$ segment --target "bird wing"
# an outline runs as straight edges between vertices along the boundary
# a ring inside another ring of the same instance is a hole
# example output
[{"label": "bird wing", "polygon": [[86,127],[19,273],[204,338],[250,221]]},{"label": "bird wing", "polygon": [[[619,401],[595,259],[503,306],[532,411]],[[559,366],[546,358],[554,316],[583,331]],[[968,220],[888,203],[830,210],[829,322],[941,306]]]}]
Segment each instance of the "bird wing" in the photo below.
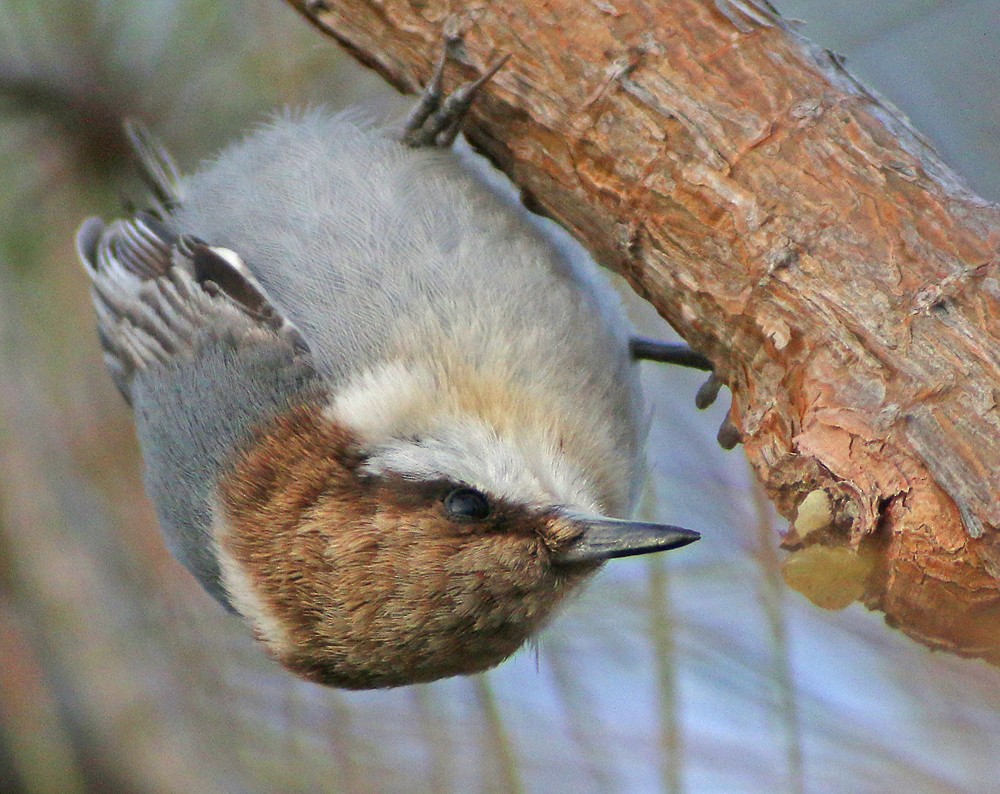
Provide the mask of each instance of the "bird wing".
[{"label": "bird wing", "polygon": [[196,358],[205,346],[223,341],[235,349],[266,345],[285,347],[290,361],[309,359],[309,348],[298,329],[278,311],[237,253],[174,232],[151,213],[141,212],[131,218],[106,225],[99,217],[86,220],[77,235],[77,249],[91,279],[93,300],[98,316],[98,332],[110,373],[125,399],[132,404],[131,384],[137,372]]},{"label": "bird wing", "polygon": [[77,236],[77,249],[90,277],[105,360],[116,385],[132,407],[146,465],[145,482],[171,551],[222,604],[230,606],[221,582],[212,531],[216,483],[268,422],[295,406],[326,399],[327,387],[314,368],[308,345],[296,327],[282,315],[236,253],[175,232],[151,213],[142,213],[107,225],[96,217],[84,222]]}]

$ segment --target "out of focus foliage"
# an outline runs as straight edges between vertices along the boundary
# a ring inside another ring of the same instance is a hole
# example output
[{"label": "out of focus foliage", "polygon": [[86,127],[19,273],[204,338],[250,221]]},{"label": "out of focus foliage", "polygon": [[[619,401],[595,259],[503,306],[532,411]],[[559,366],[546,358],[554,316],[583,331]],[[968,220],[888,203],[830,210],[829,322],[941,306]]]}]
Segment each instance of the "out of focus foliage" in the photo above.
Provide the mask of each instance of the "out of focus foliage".
[{"label": "out of focus foliage", "polygon": [[[15,792],[283,792],[458,791],[927,792],[996,790],[1000,737],[1000,671],[919,648],[858,607],[826,614],[784,589],[780,580],[779,523],[754,486],[739,452],[723,454],[713,440],[724,406],[696,416],[692,403],[698,375],[649,367],[646,380],[653,407],[651,514],[704,531],[702,542],[674,556],[613,562],[532,648],[486,676],[384,692],[346,694],[295,681],[266,659],[237,621],[223,613],[165,553],[141,484],[141,467],[127,410],[105,374],[95,338],[86,282],[73,254],[73,231],[87,214],[114,215],[122,195],[138,195],[118,126],[123,115],[141,116],[171,147],[187,168],[276,107],[320,102],[338,106],[362,100],[393,113],[401,104],[277,0],[247,5],[196,0],[6,2],[0,6],[0,790]],[[980,4],[893,0],[918,28],[928,14],[968,14]],[[670,333],[633,300],[640,328],[653,335]],[[997,97],[997,69],[966,93]],[[954,42],[950,70],[960,76],[964,45]],[[886,28],[899,42],[907,26]],[[997,25],[986,45],[998,52]]]}]

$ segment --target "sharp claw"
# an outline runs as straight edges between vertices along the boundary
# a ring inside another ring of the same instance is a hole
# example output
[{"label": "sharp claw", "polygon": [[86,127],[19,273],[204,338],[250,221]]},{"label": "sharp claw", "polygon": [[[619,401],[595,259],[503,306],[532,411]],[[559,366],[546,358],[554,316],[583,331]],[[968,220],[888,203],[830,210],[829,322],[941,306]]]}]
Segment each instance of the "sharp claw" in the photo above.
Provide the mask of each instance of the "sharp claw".
[{"label": "sharp claw", "polygon": [[452,144],[461,128],[462,122],[478,90],[497,73],[510,58],[509,54],[500,58],[477,79],[464,84],[442,100],[442,76],[453,41],[446,39],[432,76],[422,96],[406,121],[401,137],[403,143],[412,147],[429,146],[447,147]]},{"label": "sharp claw", "polygon": [[509,52],[500,57],[492,66],[488,68],[484,74],[470,84],[470,92],[473,94],[484,84],[490,80],[512,57]]},{"label": "sharp claw", "polygon": [[446,41],[435,65],[431,77],[420,98],[405,122],[403,135],[404,139],[419,132],[421,128],[430,116],[440,107],[442,94],[443,74],[448,57],[448,42]]}]

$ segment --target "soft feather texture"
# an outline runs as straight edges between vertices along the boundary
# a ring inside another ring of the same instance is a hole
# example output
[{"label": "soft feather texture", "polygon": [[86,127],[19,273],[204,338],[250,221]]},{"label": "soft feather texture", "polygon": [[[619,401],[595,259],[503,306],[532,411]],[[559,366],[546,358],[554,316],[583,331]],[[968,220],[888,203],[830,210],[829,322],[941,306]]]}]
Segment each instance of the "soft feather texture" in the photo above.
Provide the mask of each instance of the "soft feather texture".
[{"label": "soft feather texture", "polygon": [[396,686],[491,668],[510,655],[550,617],[555,607],[596,569],[596,565],[552,566],[550,554],[571,544],[582,530],[552,509],[536,509],[495,497],[489,517],[475,522],[447,516],[441,501],[454,485],[441,479],[404,479],[397,475],[367,476],[357,470],[365,463],[347,429],[326,420],[316,408],[302,407],[278,417],[220,486],[221,519],[216,524],[224,580],[238,610],[253,621],[257,635],[274,657],[301,676],[320,683],[350,688]]},{"label": "soft feather texture", "polygon": [[245,305],[201,281],[196,260],[213,254],[203,246],[179,246],[177,236],[153,217],[144,214],[108,225],[93,217],[81,227],[77,240],[79,254],[92,280],[92,292],[106,364],[118,388],[134,409],[137,433],[144,453],[146,489],[154,503],[169,549],[226,608],[232,608],[220,578],[210,505],[218,479],[234,464],[238,451],[253,442],[254,429],[291,406],[326,394],[310,363],[298,331],[277,316],[253,284],[241,283],[241,264],[236,256],[224,256],[214,264],[231,271],[229,279],[252,301]]},{"label": "soft feather texture", "polygon": [[430,372],[441,388],[424,395],[445,410],[449,389],[464,389],[463,381],[489,375],[499,405],[524,409],[511,415],[526,433],[549,436],[574,463],[601,481],[592,484],[604,510],[621,515],[630,512],[641,478],[643,419],[636,369],[627,352],[628,327],[617,298],[582,248],[546,231],[495,177],[478,172],[453,151],[406,148],[353,112],[334,114],[316,108],[301,114],[278,116],[183,181],[185,203],[172,215],[175,227],[239,252],[279,308],[304,333],[318,371],[329,380],[333,394],[360,381],[390,362]]},{"label": "soft feather texture", "polygon": [[[179,184],[178,195],[151,214],[108,226],[90,220],[79,234],[79,249],[94,282],[101,335],[115,380],[133,405],[150,494],[172,551],[219,601],[244,615],[269,650],[292,670],[314,680],[350,687],[389,686],[484,669],[500,662],[541,626],[564,596],[598,567],[594,562],[567,566],[561,556],[586,530],[560,508],[605,515],[630,514],[642,477],[643,416],[636,367],[630,356],[627,324],[616,296],[581,249],[529,214],[497,177],[453,151],[414,149],[352,115],[315,111],[275,118]],[[481,489],[490,509],[474,521],[447,510],[448,493],[470,487]],[[145,156],[169,162],[165,154],[150,148]]]}]

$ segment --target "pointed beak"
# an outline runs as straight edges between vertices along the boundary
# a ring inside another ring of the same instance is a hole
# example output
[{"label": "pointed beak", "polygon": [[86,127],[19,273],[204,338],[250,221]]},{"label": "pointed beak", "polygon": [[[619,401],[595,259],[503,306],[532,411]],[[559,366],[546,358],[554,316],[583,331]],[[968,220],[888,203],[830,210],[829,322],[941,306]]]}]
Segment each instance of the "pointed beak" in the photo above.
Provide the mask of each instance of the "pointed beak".
[{"label": "pointed beak", "polygon": [[682,547],[700,539],[700,533],[675,526],[610,518],[565,511],[563,515],[583,530],[582,534],[567,548],[553,555],[553,563],[564,564],[593,563],[615,558],[658,552]]}]

